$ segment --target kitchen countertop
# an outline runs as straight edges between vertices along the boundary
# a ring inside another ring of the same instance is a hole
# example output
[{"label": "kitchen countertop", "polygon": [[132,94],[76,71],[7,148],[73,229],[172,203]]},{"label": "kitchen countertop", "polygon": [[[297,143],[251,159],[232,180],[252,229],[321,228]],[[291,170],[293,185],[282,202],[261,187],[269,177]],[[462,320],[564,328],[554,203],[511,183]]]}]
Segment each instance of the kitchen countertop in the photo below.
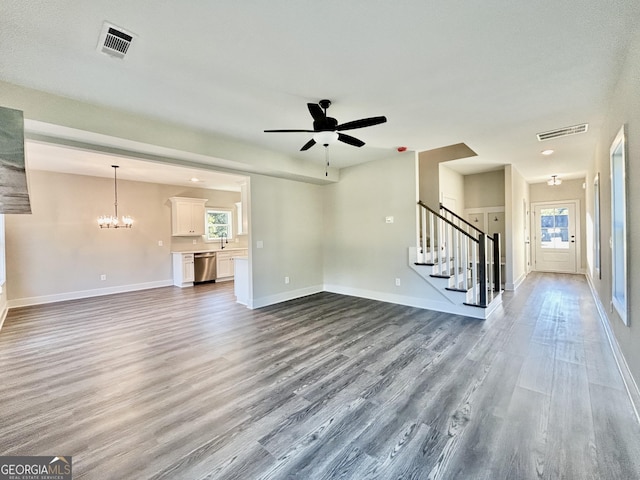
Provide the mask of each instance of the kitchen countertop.
[{"label": "kitchen countertop", "polygon": [[172,254],[176,253],[179,254],[191,254],[209,252],[226,252],[233,251],[248,250],[248,247],[226,247],[223,249],[205,249],[203,248],[191,250],[171,251]]}]

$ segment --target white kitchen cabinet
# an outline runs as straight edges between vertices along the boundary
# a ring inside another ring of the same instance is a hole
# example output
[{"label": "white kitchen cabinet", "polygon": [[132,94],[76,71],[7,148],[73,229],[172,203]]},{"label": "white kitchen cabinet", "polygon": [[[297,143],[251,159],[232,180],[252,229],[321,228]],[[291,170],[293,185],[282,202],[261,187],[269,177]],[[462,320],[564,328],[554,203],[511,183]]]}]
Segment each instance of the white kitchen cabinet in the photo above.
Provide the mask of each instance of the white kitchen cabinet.
[{"label": "white kitchen cabinet", "polygon": [[225,252],[221,251],[216,253],[217,269],[217,273],[216,278],[219,279],[232,278],[234,274],[233,252]]},{"label": "white kitchen cabinet", "polygon": [[232,251],[218,251],[216,255],[216,263],[217,271],[216,280],[229,280],[233,278],[235,273],[234,270],[234,257],[247,257],[247,250],[234,250]]},{"label": "white kitchen cabinet", "polygon": [[174,285],[181,287],[193,286],[194,278],[195,280],[194,271],[194,253],[173,253],[173,281]]},{"label": "white kitchen cabinet", "polygon": [[172,236],[201,236],[205,234],[205,205],[207,199],[190,198],[182,197],[172,197],[170,199],[172,206]]}]

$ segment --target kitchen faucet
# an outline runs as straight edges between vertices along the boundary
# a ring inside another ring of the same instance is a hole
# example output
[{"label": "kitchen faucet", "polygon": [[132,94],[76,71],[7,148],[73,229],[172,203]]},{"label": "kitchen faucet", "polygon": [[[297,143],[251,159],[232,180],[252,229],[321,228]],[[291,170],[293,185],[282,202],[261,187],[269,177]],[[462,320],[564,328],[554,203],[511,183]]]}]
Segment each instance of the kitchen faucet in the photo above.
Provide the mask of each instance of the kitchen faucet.
[{"label": "kitchen faucet", "polygon": [[228,243],[227,237],[225,233],[224,232],[220,238],[221,243],[221,247],[219,248],[223,249],[225,248],[225,244],[229,244]]}]

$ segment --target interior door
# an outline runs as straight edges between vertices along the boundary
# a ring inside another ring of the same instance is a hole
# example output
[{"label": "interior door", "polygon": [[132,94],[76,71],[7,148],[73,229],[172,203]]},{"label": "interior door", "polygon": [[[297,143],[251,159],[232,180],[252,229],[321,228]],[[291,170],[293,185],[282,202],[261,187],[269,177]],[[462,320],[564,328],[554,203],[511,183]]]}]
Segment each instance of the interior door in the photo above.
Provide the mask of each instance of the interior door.
[{"label": "interior door", "polygon": [[560,203],[553,204],[536,205],[534,210],[535,232],[535,269],[539,271],[572,273],[576,273],[576,230],[575,203]]}]

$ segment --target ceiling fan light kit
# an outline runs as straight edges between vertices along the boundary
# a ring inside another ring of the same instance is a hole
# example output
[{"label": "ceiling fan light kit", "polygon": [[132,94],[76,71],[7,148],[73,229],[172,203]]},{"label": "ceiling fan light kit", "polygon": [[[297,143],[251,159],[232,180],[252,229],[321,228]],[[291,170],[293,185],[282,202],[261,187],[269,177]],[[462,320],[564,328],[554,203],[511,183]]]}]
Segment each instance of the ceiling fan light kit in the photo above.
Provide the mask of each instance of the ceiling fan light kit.
[{"label": "ceiling fan light kit", "polygon": [[331,144],[335,143],[339,137],[338,133],[334,131],[321,131],[313,134],[313,139],[315,143],[322,145],[326,147]]}]

